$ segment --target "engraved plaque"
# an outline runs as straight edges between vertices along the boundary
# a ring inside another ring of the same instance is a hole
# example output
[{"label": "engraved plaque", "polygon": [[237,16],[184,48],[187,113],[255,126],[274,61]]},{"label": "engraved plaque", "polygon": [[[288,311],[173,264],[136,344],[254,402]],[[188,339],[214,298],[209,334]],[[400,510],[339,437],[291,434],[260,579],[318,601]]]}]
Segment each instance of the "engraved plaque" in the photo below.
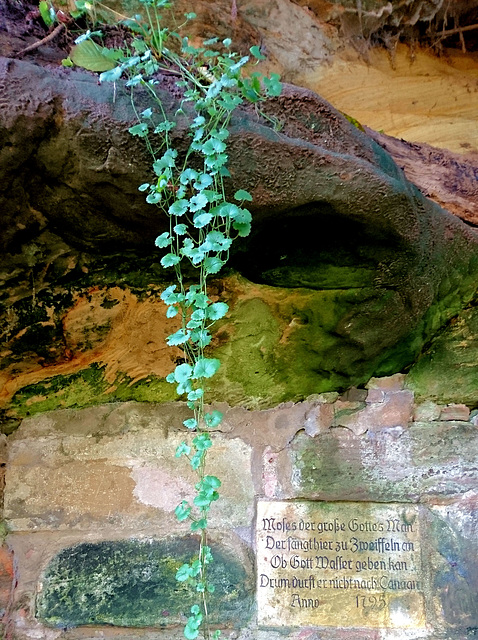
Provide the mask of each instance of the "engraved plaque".
[{"label": "engraved plaque", "polygon": [[258,624],[262,626],[324,626],[368,628],[419,628],[425,626],[423,574],[421,568],[418,509],[415,505],[405,504],[298,502],[270,502],[262,501],[258,503],[257,524],[257,573]]}]

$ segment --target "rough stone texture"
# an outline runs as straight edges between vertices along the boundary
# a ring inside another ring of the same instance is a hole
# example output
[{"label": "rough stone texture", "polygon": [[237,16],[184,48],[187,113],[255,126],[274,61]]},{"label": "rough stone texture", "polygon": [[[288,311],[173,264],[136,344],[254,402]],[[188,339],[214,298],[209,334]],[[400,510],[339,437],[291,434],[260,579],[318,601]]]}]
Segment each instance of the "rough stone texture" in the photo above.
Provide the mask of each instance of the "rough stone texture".
[{"label": "rough stone texture", "polygon": [[[50,627],[69,627],[106,624],[123,627],[155,627],[180,623],[183,618],[188,616],[192,605],[197,602],[197,595],[185,584],[176,582],[175,575],[178,567],[197,556],[198,540],[193,538],[170,538],[162,541],[143,540],[104,541],[97,543],[84,543],[63,550],[51,560],[44,574],[41,593],[37,603],[36,616]],[[210,568],[210,580],[216,587],[211,599],[212,622],[246,625],[251,614],[253,590],[251,568],[246,571],[240,562],[217,544],[212,544],[211,549],[215,561]]]},{"label": "rough stone texture", "polygon": [[305,497],[328,500],[337,500],[345,493],[350,500],[409,501],[432,501],[442,497],[460,495],[476,487],[478,480],[478,434],[476,428],[468,423],[444,422],[440,423],[414,423],[409,428],[400,426],[370,428],[365,432],[355,433],[350,429],[337,428],[312,439],[304,434],[298,434],[287,453],[281,454],[290,461],[280,460],[278,466],[283,469],[291,469],[290,483],[288,478],[283,478],[281,497]]},{"label": "rough stone texture", "polygon": [[[178,430],[189,411],[184,407],[169,404],[161,407],[121,404],[76,413],[68,411],[46,414],[41,418],[24,422],[21,429],[12,436],[9,454],[5,515],[12,530],[90,530],[106,530],[118,527],[125,531],[149,533],[153,531],[167,534],[176,523],[173,511],[179,502],[193,495],[194,477],[186,460],[178,461],[173,454],[185,435]],[[221,511],[211,508],[211,526],[216,527],[240,527],[249,523],[253,513],[253,487],[250,476],[251,450],[246,444],[217,434],[216,445],[210,455],[217,475],[223,478]],[[178,479],[178,463],[182,473]]]},{"label": "rough stone texture", "polygon": [[474,54],[468,55],[454,49],[448,49],[446,56],[438,56],[428,48],[412,47],[395,42],[393,46],[393,54],[383,48],[369,48],[369,42],[355,40],[355,44],[366,49],[365,55],[350,48],[338,52],[331,64],[317,66],[313,71],[305,70],[294,82],[318,92],[343,112],[354,118],[366,131],[368,126],[377,132],[372,134],[391,154],[410,180],[416,184],[424,193],[461,217],[476,221],[476,187],[473,176],[477,166],[478,136],[474,124],[478,114],[478,106],[473,98],[478,77],[478,65]]},{"label": "rough stone texture", "polygon": [[396,374],[389,376],[381,378],[373,378],[368,381],[365,387],[370,390],[377,389],[387,391],[401,391],[404,387],[406,378],[404,374],[396,373]]},{"label": "rough stone texture", "polygon": [[426,401],[415,406],[414,415],[414,420],[418,422],[428,422],[440,419],[442,408],[434,402],[430,401]]},{"label": "rough stone texture", "polygon": [[[182,631],[175,623],[187,600],[171,598],[171,574],[166,575],[178,544],[188,554],[188,544],[179,541],[188,532],[171,514],[178,501],[190,493],[192,480],[187,467],[179,469],[173,457],[186,411],[180,404],[156,405],[128,403],[46,413],[26,420],[9,439],[6,499],[8,535],[0,597],[5,597],[7,630],[13,640],[91,640],[98,637],[118,640],[179,640]],[[250,581],[254,534],[254,498],[419,503],[428,631],[367,630],[367,640],[466,640],[477,625],[476,592],[477,587],[478,431],[472,422],[440,420],[438,414],[447,408],[436,404],[421,411],[434,409],[434,422],[411,422],[410,392],[403,390],[403,376],[371,381],[367,396],[353,390],[350,400],[329,393],[298,404],[288,403],[264,412],[218,406],[226,414],[209,462],[223,482],[223,499],[211,509],[211,542],[219,558],[235,567],[233,583],[240,591],[227,600],[223,620],[239,628],[225,628],[224,637],[233,640],[279,638],[275,630],[256,630],[248,599],[254,594]],[[282,629],[282,636],[294,640],[364,640],[363,631],[339,629],[305,630]],[[337,427],[330,423],[334,416],[348,416],[354,428]],[[369,422],[366,432],[356,428]],[[160,583],[160,595],[154,595]]]},{"label": "rough stone texture", "polygon": [[476,364],[478,360],[478,311],[474,308],[466,310],[449,325],[442,334],[436,337],[426,351],[412,368],[407,378],[407,384],[414,392],[417,398],[424,400],[428,399],[441,403],[447,403],[464,404],[471,408],[478,407],[478,370]]},{"label": "rough stone texture", "polygon": [[[323,20],[333,21],[340,20],[354,35],[367,37],[385,27],[404,30],[414,27],[422,22],[428,25],[434,20],[441,20],[447,12],[447,8],[443,7],[442,3],[434,0],[424,0],[417,4],[398,0],[392,0],[386,3],[381,0],[368,0],[362,4],[357,5],[353,0],[292,0],[299,5],[306,5]],[[455,16],[464,16],[475,9],[478,3],[474,0],[456,0],[453,7]]]},{"label": "rough stone texture", "polygon": [[477,521],[476,514],[478,499],[476,492],[471,492],[455,503],[434,506],[428,513],[428,521],[430,528],[430,537],[435,539],[436,554],[433,559],[434,588],[437,596],[434,603],[438,613],[443,615],[449,628],[468,628],[472,638],[472,631],[478,627],[478,610],[476,596],[478,585]]},{"label": "rough stone texture", "polygon": [[362,411],[336,418],[334,422],[335,426],[349,428],[355,435],[360,435],[366,433],[369,429],[380,428],[391,428],[399,426],[406,427],[411,420],[412,416],[413,402],[413,394],[409,391],[399,391],[388,394],[378,389],[372,389],[367,398],[367,405]]},{"label": "rough stone texture", "polygon": [[[216,282],[218,296],[236,303],[212,346],[224,362],[224,382],[215,389],[215,399],[258,408],[363,383],[373,374],[390,374],[410,364],[428,339],[473,297],[478,266],[477,233],[423,197],[379,147],[314,93],[288,86],[281,97],[262,106],[267,115],[283,119],[280,134],[248,111],[235,118],[231,131],[230,169],[234,177],[230,192],[240,185],[253,193],[254,232],[233,255],[231,265],[244,276]],[[114,103],[111,86],[98,86],[94,76],[65,69],[45,69],[28,62],[1,59],[2,149],[2,281],[9,293],[2,300],[5,348],[2,352],[2,403],[5,433],[14,429],[19,418],[37,411],[114,400],[169,401],[172,390],[163,380],[171,365],[162,338],[167,329],[162,320],[154,320],[159,332],[147,341],[148,319],[159,312],[154,300],[166,283],[159,267],[160,253],[152,254],[153,238],[166,227],[166,219],[145,203],[136,186],[147,178],[149,161],[140,141],[130,138],[125,128],[133,118],[127,94],[119,82]],[[167,114],[177,107],[177,98],[166,90],[161,94]],[[124,344],[139,320],[140,348]],[[174,135],[181,150],[185,147],[185,123],[181,121]]]},{"label": "rough stone texture", "polygon": [[466,405],[460,404],[449,404],[441,409],[440,416],[440,420],[468,421],[470,416],[470,409]]},{"label": "rough stone texture", "polygon": [[[419,188],[422,193],[459,217],[475,225],[478,221],[478,187],[476,178],[478,171],[478,156],[476,152],[466,156],[458,153],[453,154],[443,149],[438,149],[425,144],[415,144],[367,129],[368,134],[391,154],[395,162],[404,170],[406,177]],[[478,147],[478,138],[475,145]]]}]

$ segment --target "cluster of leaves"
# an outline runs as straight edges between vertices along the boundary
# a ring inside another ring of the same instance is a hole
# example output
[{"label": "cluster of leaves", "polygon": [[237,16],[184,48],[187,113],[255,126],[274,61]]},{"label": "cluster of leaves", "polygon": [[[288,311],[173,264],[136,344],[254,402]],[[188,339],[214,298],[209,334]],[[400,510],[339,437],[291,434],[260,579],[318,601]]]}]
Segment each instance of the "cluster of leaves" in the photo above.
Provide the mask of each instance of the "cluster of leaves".
[{"label": "cluster of leaves", "polygon": [[[225,302],[212,300],[208,295],[207,277],[218,273],[226,264],[233,241],[250,233],[252,216],[244,204],[252,200],[251,194],[242,188],[235,192],[232,203],[226,197],[225,181],[231,176],[227,168],[229,128],[232,113],[245,102],[258,104],[268,96],[278,96],[281,90],[279,76],[263,77],[256,72],[246,75],[243,68],[251,61],[257,61],[263,58],[258,46],[250,48],[251,56],[240,56],[231,50],[231,40],[208,39],[199,47],[192,46],[188,38],[163,26],[159,11],[172,5],[168,0],[140,0],[144,13],[122,20],[135,35],[126,50],[106,50],[92,39],[98,32],[89,32],[80,37],[71,55],[73,62],[100,72],[100,82],[115,82],[123,77],[131,91],[132,104],[139,121],[129,129],[131,134],[144,140],[152,156],[152,178],[138,187],[148,201],[169,218],[169,229],[156,238],[156,246],[165,251],[160,263],[164,268],[174,270],[177,283],[167,288],[161,296],[167,306],[166,317],[176,318],[179,328],[167,338],[167,345],[182,349],[182,361],[167,377],[167,381],[175,385],[178,395],[184,397],[193,415],[183,423],[192,434],[190,442],[183,441],[176,450],[176,457],[186,457],[197,476],[196,493],[192,502],[182,501],[175,510],[178,521],[189,521],[191,531],[200,534],[199,555],[178,569],[176,579],[190,585],[201,595],[201,606],[194,605],[184,630],[185,638],[193,640],[202,632],[205,639],[211,638],[208,622],[207,596],[214,591],[214,586],[208,582],[207,569],[213,558],[207,542],[208,515],[212,503],[218,500],[221,481],[215,476],[206,473],[206,456],[212,444],[211,432],[221,424],[223,417],[220,411],[207,411],[204,400],[208,381],[219,371],[220,361],[204,354],[211,341],[211,326],[227,314],[228,306]],[[176,125],[175,117],[167,117],[157,90],[162,67],[177,75],[183,98],[176,115],[190,114],[190,144],[186,153],[181,155],[172,143],[171,132]],[[150,107],[140,112],[136,109],[135,91],[146,90],[151,99]],[[197,270],[197,283],[185,286],[182,268],[185,262]],[[166,44],[173,38],[181,53],[176,53]],[[185,17],[186,22],[195,16],[189,12]]]}]

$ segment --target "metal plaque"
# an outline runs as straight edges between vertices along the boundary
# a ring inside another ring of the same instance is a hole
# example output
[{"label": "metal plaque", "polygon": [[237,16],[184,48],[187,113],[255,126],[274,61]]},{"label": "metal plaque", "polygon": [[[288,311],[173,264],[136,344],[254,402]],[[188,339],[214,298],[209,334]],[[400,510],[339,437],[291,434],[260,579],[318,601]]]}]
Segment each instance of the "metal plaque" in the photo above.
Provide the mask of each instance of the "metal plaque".
[{"label": "metal plaque", "polygon": [[421,628],[425,626],[424,596],[424,582],[421,565],[418,509],[417,505],[405,504],[299,502],[275,502],[259,501],[257,515],[257,592],[259,625],[268,627],[289,626],[327,626],[361,628]]}]

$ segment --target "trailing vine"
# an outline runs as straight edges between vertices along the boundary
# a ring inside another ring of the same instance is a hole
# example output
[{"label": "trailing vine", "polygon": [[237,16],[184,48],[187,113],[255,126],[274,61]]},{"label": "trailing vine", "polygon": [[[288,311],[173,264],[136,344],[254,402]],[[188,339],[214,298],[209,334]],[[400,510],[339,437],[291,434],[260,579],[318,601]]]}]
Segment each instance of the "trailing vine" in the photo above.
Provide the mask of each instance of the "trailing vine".
[{"label": "trailing vine", "polygon": [[[214,323],[226,315],[229,306],[224,302],[213,301],[208,292],[208,278],[218,273],[227,262],[232,243],[238,238],[248,236],[251,228],[251,214],[244,204],[253,200],[251,194],[243,189],[236,190],[232,203],[226,196],[229,126],[233,112],[246,101],[258,105],[265,97],[280,95],[281,85],[277,73],[265,78],[256,72],[245,74],[244,69],[251,59],[256,61],[264,59],[257,45],[250,48],[251,56],[241,56],[231,50],[231,40],[213,38],[196,47],[185,37],[163,25],[159,11],[172,5],[168,0],[139,0],[145,13],[129,18],[116,14],[134,35],[124,50],[110,50],[100,46],[94,38],[102,35],[99,31],[88,32],[78,38],[67,65],[72,62],[102,72],[99,80],[115,82],[125,76],[137,122],[128,129],[132,135],[143,139],[152,157],[152,179],[138,187],[146,196],[146,200],[169,218],[169,229],[157,237],[154,244],[164,252],[160,265],[174,271],[176,282],[162,293],[161,298],[167,306],[166,317],[179,319],[180,328],[167,337],[167,345],[182,349],[182,361],[166,378],[186,400],[192,416],[183,423],[191,434],[176,450],[176,458],[186,458],[196,475],[195,495],[192,501],[183,500],[174,511],[179,522],[189,521],[191,531],[200,536],[197,556],[177,569],[176,579],[191,586],[198,593],[198,602],[192,606],[183,633],[188,640],[194,640],[201,632],[204,640],[219,637],[221,631],[210,629],[208,599],[214,588],[208,577],[208,567],[213,560],[207,534],[210,506],[219,499],[220,479],[206,471],[207,454],[213,443],[211,432],[222,423],[222,412],[207,409],[205,402],[208,380],[218,373],[221,361],[206,355]],[[182,156],[173,144],[171,133],[177,122],[167,117],[157,90],[162,69],[177,76],[177,86],[182,90],[182,102],[175,116],[190,116],[189,127],[190,145]],[[150,107],[141,111],[136,108],[135,93],[139,88],[146,90],[151,100]],[[187,285],[183,271],[184,264],[194,266],[197,276],[196,283]],[[80,10],[88,10],[88,3],[81,0]],[[185,23],[194,18],[196,14],[186,13]],[[96,7],[108,9],[97,2]]]}]

